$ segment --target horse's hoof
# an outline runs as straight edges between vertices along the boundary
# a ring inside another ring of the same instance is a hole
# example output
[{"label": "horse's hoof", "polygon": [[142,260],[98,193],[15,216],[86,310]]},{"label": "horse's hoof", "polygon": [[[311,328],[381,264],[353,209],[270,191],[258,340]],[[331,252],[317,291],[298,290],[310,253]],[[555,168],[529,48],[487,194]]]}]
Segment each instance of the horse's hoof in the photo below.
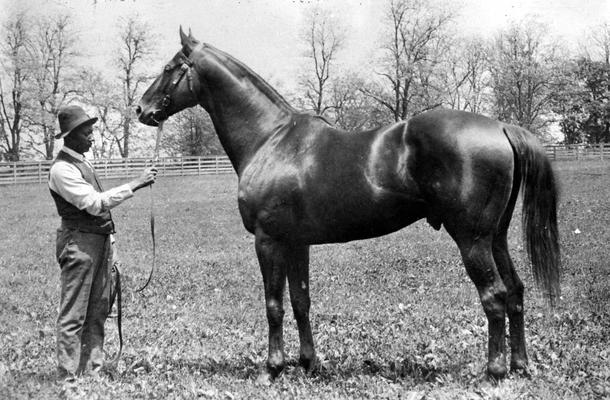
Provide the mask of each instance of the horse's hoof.
[{"label": "horse's hoof", "polygon": [[259,375],[256,380],[255,385],[257,386],[264,387],[268,387],[271,385],[273,378],[270,373],[266,370],[263,370]]},{"label": "horse's hoof", "polygon": [[529,378],[531,375],[528,366],[527,361],[519,360],[511,360],[511,373],[523,377]]},{"label": "horse's hoof", "polygon": [[497,381],[501,380],[506,377],[507,373],[507,369],[504,363],[496,363],[492,362],[487,364],[487,375],[494,380]]},{"label": "horse's hoof", "polygon": [[284,365],[282,364],[275,364],[267,363],[266,366],[266,373],[269,374],[270,378],[273,379],[277,378],[284,369]]},{"label": "horse's hoof", "polygon": [[315,356],[312,358],[308,358],[300,357],[299,360],[299,365],[309,374],[313,373],[319,369],[320,363],[317,357]]}]

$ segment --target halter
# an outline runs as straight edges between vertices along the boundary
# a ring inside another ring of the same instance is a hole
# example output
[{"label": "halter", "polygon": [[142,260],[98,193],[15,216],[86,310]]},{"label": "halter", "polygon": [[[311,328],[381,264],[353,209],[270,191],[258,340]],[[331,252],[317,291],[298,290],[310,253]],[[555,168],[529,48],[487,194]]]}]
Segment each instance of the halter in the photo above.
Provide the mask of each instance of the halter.
[{"label": "halter", "polygon": [[164,96],[161,102],[161,108],[160,112],[163,117],[167,117],[167,111],[171,103],[171,95],[186,74],[188,83],[189,90],[195,100],[199,100],[193,89],[191,69],[194,64],[192,60],[181,51],[179,52],[180,62],[175,64],[174,59],[164,67],[164,73],[167,74],[174,70],[179,64],[180,68],[180,71],[176,78],[171,83],[163,92]]}]

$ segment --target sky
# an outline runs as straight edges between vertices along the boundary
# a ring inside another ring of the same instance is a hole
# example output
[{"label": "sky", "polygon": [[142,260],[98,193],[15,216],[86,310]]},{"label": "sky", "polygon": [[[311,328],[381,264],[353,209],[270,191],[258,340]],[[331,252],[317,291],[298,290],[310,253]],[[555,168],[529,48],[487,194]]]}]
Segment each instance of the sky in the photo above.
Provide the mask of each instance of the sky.
[{"label": "sky", "polygon": [[[237,57],[270,82],[280,85],[293,80],[303,62],[303,46],[297,37],[303,25],[305,12],[316,2],[304,0],[44,0],[0,0],[0,11],[16,7],[24,7],[43,14],[50,13],[59,8],[67,8],[72,15],[77,30],[89,50],[87,60],[111,71],[108,61],[116,51],[118,21],[123,17],[135,15],[147,22],[156,34],[155,59],[159,68],[179,50],[179,26],[190,28],[197,39],[211,44]],[[489,35],[511,22],[533,15],[549,27],[549,32],[561,38],[574,47],[581,42],[588,28],[602,22],[610,22],[610,0],[450,0],[449,4],[464,4],[456,22],[460,32],[476,35]],[[385,0],[328,0],[321,3],[348,27],[347,43],[341,58],[347,65],[364,65],[378,45]]]}]

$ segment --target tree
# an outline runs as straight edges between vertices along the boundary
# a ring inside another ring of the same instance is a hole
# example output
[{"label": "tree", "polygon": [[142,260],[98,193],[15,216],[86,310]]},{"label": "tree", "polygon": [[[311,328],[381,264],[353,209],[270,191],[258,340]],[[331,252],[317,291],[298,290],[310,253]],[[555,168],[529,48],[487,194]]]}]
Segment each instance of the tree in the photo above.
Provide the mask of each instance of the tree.
[{"label": "tree", "polygon": [[436,78],[436,69],[446,48],[446,29],[453,17],[451,11],[441,10],[422,0],[391,0],[385,19],[390,27],[385,45],[380,75],[382,83],[366,90],[366,94],[374,99],[389,112],[395,121],[403,120],[423,111],[433,108],[441,104]]},{"label": "tree", "polygon": [[96,126],[96,131],[99,135],[99,140],[97,140],[92,148],[94,158],[112,158],[115,152],[117,141],[117,137],[120,137],[122,132],[122,109],[119,105],[121,102],[120,87],[109,82],[100,71],[83,70],[80,74],[80,79],[82,90],[81,98],[84,102],[95,110],[94,114],[98,119]]},{"label": "tree", "polygon": [[587,115],[583,107],[587,94],[583,82],[580,80],[578,72],[579,68],[575,60],[570,60],[565,70],[563,78],[562,90],[557,91],[553,99],[553,112],[559,116],[559,125],[564,136],[564,143],[569,144],[586,143],[586,138],[582,129],[583,121],[587,119]]},{"label": "tree", "polygon": [[7,19],[7,23],[3,27],[3,35],[2,58],[0,76],[0,146],[5,158],[11,161],[18,161],[20,157],[23,122],[25,86],[30,74],[30,58],[28,53],[29,37],[29,27],[27,23],[27,15],[23,13],[17,13]]},{"label": "tree", "polygon": [[544,27],[531,20],[527,20],[522,24],[515,24],[498,35],[494,44],[494,52],[492,56],[491,71],[496,114],[498,118],[504,121],[517,124],[536,133],[541,134],[552,121],[549,117],[560,77],[559,62],[555,54],[557,49],[543,43],[545,32]]},{"label": "tree", "polygon": [[589,43],[591,43],[589,51],[590,54],[588,58],[602,62],[610,66],[610,24],[606,22],[595,27],[591,31],[589,35]]},{"label": "tree", "polygon": [[597,143],[610,141],[610,65],[600,61],[594,61],[583,57],[572,63],[571,71],[566,79],[569,83],[556,99],[556,112],[562,116],[560,124],[565,137],[565,142],[569,144],[578,143]]},{"label": "tree", "polygon": [[479,38],[465,38],[461,37],[454,41],[446,54],[446,58],[440,69],[440,79],[443,84],[446,97],[445,103],[451,108],[478,113],[484,112],[487,104],[486,94],[490,89],[490,81],[488,55],[489,50],[486,42]]},{"label": "tree", "polygon": [[343,46],[344,40],[344,32],[338,20],[327,10],[316,7],[311,9],[305,31],[302,36],[308,48],[305,56],[313,62],[312,71],[305,74],[302,78],[301,86],[305,88],[305,95],[312,110],[318,115],[324,115],[326,111],[332,108],[327,99],[331,90],[331,69],[336,61],[336,56]]},{"label": "tree", "polygon": [[130,152],[130,146],[135,122],[133,109],[136,105],[140,95],[140,91],[149,78],[146,74],[141,71],[146,62],[148,57],[152,54],[152,42],[149,27],[144,23],[138,20],[134,16],[122,21],[122,26],[120,36],[121,44],[119,48],[117,61],[120,72],[119,78],[122,85],[122,97],[121,101],[122,121],[122,137],[115,137],[120,155],[125,158],[129,156]]},{"label": "tree", "polygon": [[560,125],[565,138],[565,142],[569,144],[580,143],[596,143],[610,141],[610,26],[606,23],[592,28],[588,35],[588,45],[582,48],[582,55],[578,58],[570,61],[566,70],[563,89],[559,91],[554,102],[554,111],[560,115]]},{"label": "tree", "polygon": [[71,18],[67,15],[44,16],[37,22],[35,36],[30,47],[33,61],[33,70],[31,84],[29,90],[31,98],[29,122],[32,131],[28,141],[30,149],[41,154],[48,160],[52,159],[54,154],[56,127],[59,110],[69,96],[78,93],[74,79],[75,70],[74,66],[77,53],[75,49],[77,41],[75,33],[71,29]]},{"label": "tree", "polygon": [[194,156],[225,154],[219,141],[210,118],[202,108],[198,107],[193,107],[185,110],[175,115],[173,119],[167,123],[172,124],[172,129],[167,129],[174,134],[164,136],[163,149],[171,155]]},{"label": "tree", "polygon": [[366,81],[362,78],[354,73],[347,73],[335,81],[330,94],[330,101],[333,106],[335,121],[336,125],[342,129],[349,131],[356,131],[375,127],[392,121],[384,117],[383,110],[380,110],[377,103],[371,97],[366,95],[362,89],[367,86]]}]

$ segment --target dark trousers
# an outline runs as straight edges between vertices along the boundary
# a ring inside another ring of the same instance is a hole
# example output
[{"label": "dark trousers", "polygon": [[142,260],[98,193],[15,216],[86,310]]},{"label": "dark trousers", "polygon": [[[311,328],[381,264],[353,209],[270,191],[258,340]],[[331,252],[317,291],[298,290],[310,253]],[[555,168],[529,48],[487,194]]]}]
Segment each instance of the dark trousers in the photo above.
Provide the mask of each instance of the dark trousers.
[{"label": "dark trousers", "polygon": [[61,268],[61,296],[57,326],[57,350],[58,372],[62,375],[79,375],[89,371],[98,371],[103,366],[104,356],[103,350],[104,332],[104,324],[111,306],[111,284],[112,246],[109,235],[104,235],[81,232],[75,229],[61,228],[57,232],[57,259]]}]

